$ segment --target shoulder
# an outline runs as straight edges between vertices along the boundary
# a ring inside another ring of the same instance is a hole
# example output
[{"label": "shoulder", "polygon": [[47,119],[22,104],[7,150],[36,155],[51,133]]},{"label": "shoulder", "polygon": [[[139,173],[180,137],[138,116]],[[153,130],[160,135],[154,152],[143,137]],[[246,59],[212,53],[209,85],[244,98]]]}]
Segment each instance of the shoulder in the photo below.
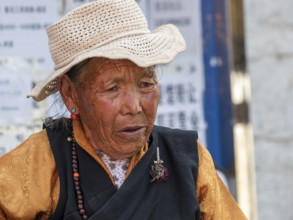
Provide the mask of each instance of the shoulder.
[{"label": "shoulder", "polygon": [[5,154],[0,157],[0,167],[3,168],[6,165],[13,164],[13,168],[15,164],[16,166],[17,164],[18,158],[23,160],[24,159],[28,157],[31,158],[34,156],[31,152],[43,152],[47,150],[48,152],[49,148],[49,143],[46,132],[45,130],[40,131],[40,132],[33,134],[21,144],[11,151]]},{"label": "shoulder", "polygon": [[196,149],[197,143],[198,135],[196,131],[189,130],[175,129],[166,127],[158,126],[154,126],[153,132],[152,133],[152,137],[158,141],[160,145],[164,144],[165,146],[170,147],[191,148]]},{"label": "shoulder", "polygon": [[193,166],[197,170],[198,159],[197,138],[197,131],[190,131],[178,129],[173,129],[159,126],[155,126],[153,134],[153,139],[158,142],[159,147],[163,150],[162,155],[164,152],[172,158],[172,160],[176,160],[178,164],[184,164],[187,166]]},{"label": "shoulder", "polygon": [[38,200],[38,196],[45,190],[49,189],[51,184],[50,180],[55,171],[55,164],[45,129],[40,132],[34,134],[13,150],[0,157],[0,209],[7,213],[13,212],[16,213],[22,213],[26,212],[26,207],[30,206]]},{"label": "shoulder", "polygon": [[175,139],[182,142],[183,141],[192,141],[195,145],[198,137],[198,135],[196,131],[189,130],[175,129],[166,127],[158,126],[154,126],[154,134],[156,137],[156,135],[160,138],[172,139],[173,140]]},{"label": "shoulder", "polygon": [[215,170],[215,168],[213,160],[209,151],[208,150],[202,143],[198,142],[197,142],[199,158],[199,164],[204,166],[205,169],[214,170]]},{"label": "shoulder", "polygon": [[155,125],[157,126],[154,126],[154,131],[159,133],[166,134],[170,134],[168,133],[175,134],[196,134],[197,136],[197,132],[194,130],[185,130],[176,128],[172,128],[160,126]]},{"label": "shoulder", "polygon": [[219,177],[217,173],[214,165],[213,160],[208,150],[200,143],[198,143],[199,160],[198,179],[197,177],[196,189],[199,200],[200,206],[201,214],[204,219],[225,219],[229,220],[236,219],[242,220],[247,219],[244,215],[232,196]]},{"label": "shoulder", "polygon": [[0,167],[2,168],[3,166],[11,164],[13,161],[13,165],[17,165],[18,163],[14,164],[19,160],[16,159],[21,158],[23,163],[23,159],[27,158],[30,159],[35,156],[37,155],[33,154],[32,153],[32,152],[39,153],[43,152],[44,153],[49,151],[50,150],[49,146],[49,142],[47,137],[46,130],[43,130],[39,132],[34,134],[33,134],[27,139],[14,149],[9,152],[8,152],[0,157]]}]

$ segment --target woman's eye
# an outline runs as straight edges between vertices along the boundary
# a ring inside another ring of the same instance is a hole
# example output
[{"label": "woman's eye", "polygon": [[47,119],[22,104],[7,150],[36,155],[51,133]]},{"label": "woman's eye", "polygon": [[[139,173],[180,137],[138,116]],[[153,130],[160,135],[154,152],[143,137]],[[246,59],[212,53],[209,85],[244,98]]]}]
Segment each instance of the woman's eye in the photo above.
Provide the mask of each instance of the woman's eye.
[{"label": "woman's eye", "polygon": [[141,82],[139,86],[141,88],[152,88],[155,84],[156,83],[145,82]]},{"label": "woman's eye", "polygon": [[108,92],[113,92],[118,91],[118,87],[116,86],[112,86],[114,87],[111,87],[105,90]]}]

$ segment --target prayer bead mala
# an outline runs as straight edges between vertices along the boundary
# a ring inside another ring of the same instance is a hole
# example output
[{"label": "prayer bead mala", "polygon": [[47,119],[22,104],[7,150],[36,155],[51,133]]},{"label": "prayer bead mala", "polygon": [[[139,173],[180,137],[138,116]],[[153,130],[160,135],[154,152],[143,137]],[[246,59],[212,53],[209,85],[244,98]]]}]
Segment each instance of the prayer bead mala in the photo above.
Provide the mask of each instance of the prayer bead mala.
[{"label": "prayer bead mala", "polygon": [[67,139],[72,145],[72,161],[73,179],[75,192],[77,204],[77,207],[81,216],[83,220],[87,220],[88,218],[86,214],[86,212],[84,204],[84,199],[80,184],[79,165],[78,163],[77,146],[78,145],[76,141],[75,140],[73,133],[72,125],[70,125],[71,135]]}]

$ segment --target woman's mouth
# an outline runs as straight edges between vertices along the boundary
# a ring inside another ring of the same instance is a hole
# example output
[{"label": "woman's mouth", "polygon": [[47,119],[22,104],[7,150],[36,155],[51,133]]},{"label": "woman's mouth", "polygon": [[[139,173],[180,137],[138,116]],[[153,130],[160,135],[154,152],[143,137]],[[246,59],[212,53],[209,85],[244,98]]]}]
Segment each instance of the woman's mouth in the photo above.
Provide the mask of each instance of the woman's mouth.
[{"label": "woman's mouth", "polygon": [[144,126],[127,126],[129,127],[125,127],[118,132],[120,133],[124,136],[126,136],[130,138],[135,138],[133,137],[137,138],[137,136],[139,136],[143,134],[144,134],[144,133],[146,129],[146,127]]}]

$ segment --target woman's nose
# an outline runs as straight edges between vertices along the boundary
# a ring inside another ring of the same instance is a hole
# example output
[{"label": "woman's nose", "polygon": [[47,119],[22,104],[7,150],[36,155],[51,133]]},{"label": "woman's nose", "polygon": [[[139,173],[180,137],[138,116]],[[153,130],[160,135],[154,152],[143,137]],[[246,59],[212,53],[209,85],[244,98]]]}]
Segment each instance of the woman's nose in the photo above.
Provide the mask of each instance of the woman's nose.
[{"label": "woman's nose", "polygon": [[129,114],[134,115],[139,113],[142,111],[140,95],[138,92],[132,90],[127,92],[123,95],[121,102],[122,102],[121,109],[123,115],[125,115]]}]

